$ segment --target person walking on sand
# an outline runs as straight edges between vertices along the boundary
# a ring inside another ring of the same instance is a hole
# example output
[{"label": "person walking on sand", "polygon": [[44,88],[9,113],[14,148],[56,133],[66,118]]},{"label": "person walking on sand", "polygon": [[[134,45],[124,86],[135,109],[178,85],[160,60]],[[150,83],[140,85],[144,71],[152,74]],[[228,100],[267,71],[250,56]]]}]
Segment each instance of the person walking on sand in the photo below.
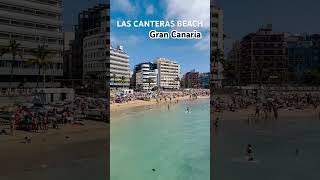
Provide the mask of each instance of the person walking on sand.
[{"label": "person walking on sand", "polygon": [[255,117],[257,117],[259,119],[260,110],[259,105],[256,105],[255,113]]},{"label": "person walking on sand", "polygon": [[10,132],[11,136],[14,136],[14,122],[15,122],[14,118],[11,118],[10,121]]}]

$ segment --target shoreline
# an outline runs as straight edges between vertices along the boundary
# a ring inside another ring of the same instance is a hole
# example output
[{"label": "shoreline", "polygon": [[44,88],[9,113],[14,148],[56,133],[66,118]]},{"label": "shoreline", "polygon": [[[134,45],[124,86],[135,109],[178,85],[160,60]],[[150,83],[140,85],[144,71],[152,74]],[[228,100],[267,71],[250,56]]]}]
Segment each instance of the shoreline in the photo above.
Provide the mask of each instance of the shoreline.
[{"label": "shoreline", "polygon": [[[168,103],[170,103],[170,101],[165,101],[157,102],[156,99],[151,99],[150,101],[138,100],[130,101],[126,103],[115,103],[110,105],[110,113],[120,113],[127,110],[135,109],[135,108],[151,106],[158,105],[164,105]],[[191,96],[186,96],[182,97],[179,97],[172,99],[171,103],[172,102],[178,101],[176,100],[183,101],[190,100],[190,97]],[[191,99],[197,101],[195,100],[206,99],[210,99],[210,96],[198,96],[197,99]]]}]

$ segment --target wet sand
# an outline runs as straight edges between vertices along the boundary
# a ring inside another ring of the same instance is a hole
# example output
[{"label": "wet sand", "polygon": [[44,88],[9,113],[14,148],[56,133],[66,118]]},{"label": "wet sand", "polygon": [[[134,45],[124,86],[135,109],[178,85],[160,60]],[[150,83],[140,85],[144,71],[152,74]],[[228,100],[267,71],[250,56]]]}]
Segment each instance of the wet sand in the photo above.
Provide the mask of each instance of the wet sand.
[{"label": "wet sand", "polygon": [[[81,174],[94,173],[103,175],[107,173],[108,165],[109,143],[108,145],[109,129],[108,124],[102,122],[84,121],[84,126],[69,125],[63,126],[61,125],[59,130],[51,129],[45,133],[34,133],[19,131],[15,131],[15,136],[10,136],[0,135],[0,147],[1,151],[0,158],[0,168],[1,172],[0,177],[16,177],[20,175],[22,176],[26,173],[36,173],[40,172],[44,169],[68,166],[77,161],[80,161],[84,159],[94,159],[100,157],[106,158],[105,165],[106,172],[81,172],[81,168],[77,173]],[[23,138],[27,136],[32,138],[31,144],[25,144]]]}]

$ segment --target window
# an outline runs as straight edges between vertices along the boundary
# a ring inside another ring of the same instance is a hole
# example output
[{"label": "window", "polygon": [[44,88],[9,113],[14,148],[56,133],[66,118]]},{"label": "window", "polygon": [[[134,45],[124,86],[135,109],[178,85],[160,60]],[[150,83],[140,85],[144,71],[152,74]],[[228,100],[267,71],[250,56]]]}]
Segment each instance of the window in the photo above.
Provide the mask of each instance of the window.
[{"label": "window", "polygon": [[4,33],[0,32],[0,37],[7,38],[11,37],[10,36],[10,34],[6,33]]},{"label": "window", "polygon": [[9,20],[5,19],[0,19],[0,23],[10,24],[9,23],[11,22]]}]

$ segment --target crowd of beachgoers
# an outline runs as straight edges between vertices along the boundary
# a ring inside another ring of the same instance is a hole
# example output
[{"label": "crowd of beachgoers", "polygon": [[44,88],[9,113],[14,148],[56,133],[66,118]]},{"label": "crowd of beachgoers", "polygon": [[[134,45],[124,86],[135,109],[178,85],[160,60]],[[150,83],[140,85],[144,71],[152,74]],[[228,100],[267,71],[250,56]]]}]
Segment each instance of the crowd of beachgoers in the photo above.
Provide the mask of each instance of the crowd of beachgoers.
[{"label": "crowd of beachgoers", "polygon": [[[99,121],[103,121],[107,122],[108,118],[106,109],[108,101],[105,99],[93,98],[81,96],[77,96],[73,101],[62,101],[51,104],[47,104],[45,105],[38,103],[33,102],[21,103],[11,106],[4,106],[0,108],[0,135],[14,135],[14,131],[17,130],[29,131],[31,132],[46,131],[50,128],[59,129],[61,125],[69,124],[76,125],[83,125],[85,124],[81,121],[90,119]],[[10,132],[3,127],[10,126]]]},{"label": "crowd of beachgoers", "polygon": [[[320,92],[313,91],[315,92],[271,92],[267,94],[258,96],[254,95],[247,95],[235,94],[229,95],[217,96],[211,99],[211,106],[213,112],[221,112],[225,111],[236,112],[242,109],[246,109],[253,106],[254,112],[249,112],[249,114],[253,114],[255,118],[272,119],[270,118],[279,119],[279,110],[281,109],[291,111],[308,109],[309,108],[313,108],[316,110],[320,104]],[[320,111],[319,113],[319,119],[320,117]]]},{"label": "crowd of beachgoers", "polygon": [[210,94],[210,90],[206,89],[192,89],[194,90],[186,91],[182,91],[184,90],[178,91],[160,91],[140,92],[134,92],[130,94],[117,93],[113,93],[111,96],[111,104],[118,103],[126,103],[131,101],[142,100],[146,101],[155,100],[158,102],[164,102],[171,101],[174,99],[181,97],[185,97],[196,98],[200,96],[209,96]]}]

